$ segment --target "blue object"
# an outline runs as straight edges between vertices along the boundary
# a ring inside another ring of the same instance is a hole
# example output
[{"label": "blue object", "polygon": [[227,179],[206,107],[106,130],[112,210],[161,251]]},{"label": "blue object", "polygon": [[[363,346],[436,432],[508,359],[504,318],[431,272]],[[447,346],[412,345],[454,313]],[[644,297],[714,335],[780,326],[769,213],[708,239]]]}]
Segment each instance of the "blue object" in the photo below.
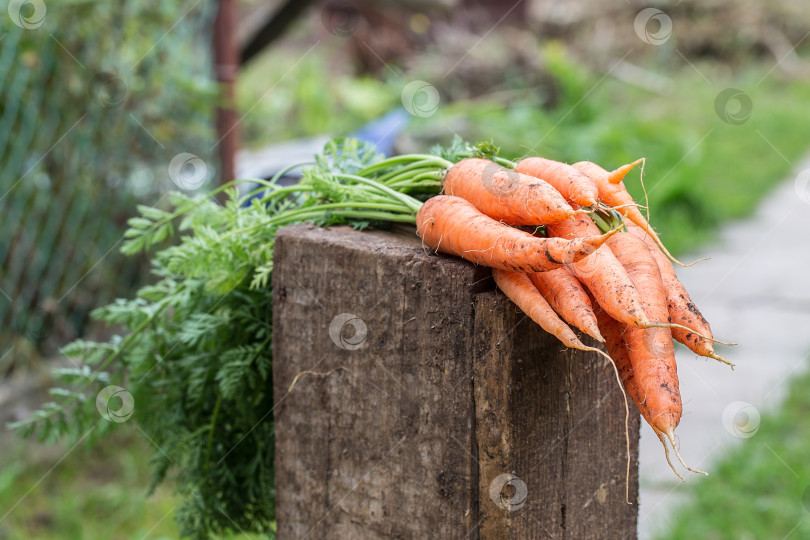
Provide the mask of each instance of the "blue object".
[{"label": "blue object", "polygon": [[[323,149],[324,144],[330,139],[324,137],[297,139],[269,146],[256,151],[242,151],[237,157],[237,175],[242,177],[271,179],[280,171],[288,167],[308,160]],[[404,108],[397,108],[370,122],[348,135],[366,143],[373,144],[380,153],[386,156],[391,155],[397,137],[403,131],[410,121],[410,116]],[[302,176],[300,170],[295,169],[278,178],[278,184],[284,186],[296,184]],[[239,187],[244,190],[243,194],[255,189],[258,184],[244,185]],[[249,206],[252,199],[262,197],[263,193],[258,193],[242,203],[242,206]]]},{"label": "blue object", "polygon": [[365,142],[374,144],[379,152],[387,156],[392,152],[397,137],[409,123],[411,117],[404,108],[398,108],[369,123],[352,133],[351,136]]}]

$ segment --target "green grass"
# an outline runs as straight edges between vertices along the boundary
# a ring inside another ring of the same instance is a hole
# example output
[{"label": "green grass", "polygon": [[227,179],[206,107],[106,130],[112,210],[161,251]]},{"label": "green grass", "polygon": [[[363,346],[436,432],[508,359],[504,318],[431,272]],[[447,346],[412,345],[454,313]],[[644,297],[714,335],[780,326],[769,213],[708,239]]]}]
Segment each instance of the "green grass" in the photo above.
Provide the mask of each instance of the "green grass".
[{"label": "green grass", "polygon": [[810,396],[807,391],[810,381],[810,373],[791,380],[788,397],[778,410],[762,415],[759,429],[753,437],[742,440],[740,446],[726,453],[725,457],[712,467],[712,475],[688,488],[688,502],[678,508],[672,517],[670,531],[666,534],[658,536],[658,540],[675,540],[700,538],[700,540],[810,538],[810,426]]},{"label": "green grass", "polygon": [[150,498],[146,498],[150,471],[146,456],[150,455],[141,436],[136,433],[116,434],[91,451],[80,445],[71,450],[66,446],[45,447],[29,442],[14,441],[4,451],[4,464],[0,470],[0,507],[7,516],[0,523],[0,538],[85,539],[103,538],[138,539],[175,538],[177,534],[171,515],[174,502],[168,488],[161,488]]},{"label": "green grass", "polygon": [[[114,540],[159,540],[179,538],[178,529],[173,519],[173,511],[177,502],[168,484],[159,487],[151,497],[146,496],[150,480],[149,458],[151,451],[143,436],[133,431],[117,433],[90,450],[80,445],[71,450],[66,446],[44,447],[31,442],[14,441],[3,444],[3,463],[0,467],[0,519],[0,539],[35,538],[42,540],[94,540],[102,538]],[[248,540],[259,536],[228,536],[230,540]]]}]

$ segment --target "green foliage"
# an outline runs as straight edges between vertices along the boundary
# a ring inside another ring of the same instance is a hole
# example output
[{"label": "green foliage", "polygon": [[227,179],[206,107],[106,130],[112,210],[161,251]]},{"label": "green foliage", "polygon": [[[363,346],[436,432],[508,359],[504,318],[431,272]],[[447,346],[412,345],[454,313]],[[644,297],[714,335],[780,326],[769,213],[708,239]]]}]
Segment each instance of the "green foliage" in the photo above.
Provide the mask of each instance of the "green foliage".
[{"label": "green foliage", "polygon": [[59,401],[45,404],[31,419],[12,426],[28,437],[36,433],[41,439],[96,442],[120,425],[104,419],[97,410],[96,396],[107,385],[123,386],[134,398],[134,420],[157,449],[154,456],[152,488],[170,476],[182,498],[175,516],[184,535],[200,539],[235,529],[272,534],[274,510],[272,353],[272,291],[270,283],[275,232],[283,225],[307,220],[322,225],[393,220],[411,221],[419,202],[378,182],[352,175],[382,160],[372,147],[354,140],[332,140],[297,186],[283,188],[272,182],[263,182],[263,191],[248,204],[233,185],[220,188],[229,196],[223,206],[208,196],[191,197],[177,193],[171,196],[172,211],[139,206],[140,216],[131,219],[122,250],[131,254],[154,247],[176,231],[172,224],[179,219],[180,242],[156,250],[152,259],[155,282],[142,288],[134,299],[120,299],[93,312],[93,317],[127,332],[104,343],[78,340],[62,350],[77,366],[54,373],[64,386],[51,391]]}]

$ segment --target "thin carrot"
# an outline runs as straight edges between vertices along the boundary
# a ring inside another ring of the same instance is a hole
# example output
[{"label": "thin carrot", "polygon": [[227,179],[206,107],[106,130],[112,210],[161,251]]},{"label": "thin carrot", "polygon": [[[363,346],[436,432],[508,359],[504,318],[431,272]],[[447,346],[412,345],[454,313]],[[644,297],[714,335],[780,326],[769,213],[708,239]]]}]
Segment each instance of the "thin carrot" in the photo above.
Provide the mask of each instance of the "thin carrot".
[{"label": "thin carrot", "polygon": [[[569,268],[576,277],[590,290],[597,302],[615,319],[640,328],[647,327],[652,323],[645,313],[639,292],[632,283],[625,270],[607,246],[599,248],[591,255],[580,261],[571,261]],[[561,223],[547,226],[546,229],[551,236],[569,239],[588,237],[600,231],[587,215],[578,215]]]},{"label": "thin carrot", "polygon": [[593,180],[572,166],[564,163],[539,157],[531,157],[521,160],[515,167],[515,171],[539,178],[544,180],[556,188],[566,200],[588,208],[594,207],[598,203],[599,193],[598,188]]},{"label": "thin carrot", "polygon": [[622,182],[623,177],[640,160],[632,164],[621,167],[610,173],[595,163],[585,161],[576,163],[572,166],[590,177],[596,184],[600,201],[614,208],[631,221],[643,229],[649,234],[664,253],[672,260],[682,266],[691,266],[680,262],[670,254],[654,230],[643,216]]},{"label": "thin carrot", "polygon": [[527,274],[535,286],[558,315],[564,320],[600,342],[604,342],[604,338],[600,334],[590,299],[577,278],[563,268],[542,272],[536,272]]},{"label": "thin carrot", "polygon": [[508,297],[528,316],[545,330],[556,337],[565,345],[569,347],[587,351],[601,351],[595,348],[584,345],[569,326],[562,321],[525,273],[493,269],[493,277],[498,287]]},{"label": "thin carrot", "polygon": [[622,324],[612,318],[598,304],[594,309],[594,314],[597,319],[600,331],[605,338],[605,346],[618,371],[627,394],[635,404],[642,416],[655,432],[664,448],[666,460],[675,474],[683,481],[684,477],[679,473],[670,460],[669,450],[660,431],[653,427],[653,421],[643,395],[636,384],[633,368],[627,347],[624,341]]},{"label": "thin carrot", "polygon": [[[634,372],[636,383],[649,411],[653,427],[667,436],[680,463],[692,472],[707,474],[688,467],[681,457],[674,438],[674,430],[679,423],[682,411],[673,341],[670,328],[662,327],[641,329],[628,326],[624,329],[623,336]],[[621,233],[608,240],[607,244],[622,265],[636,288],[646,293],[641,297],[645,312],[651,318],[662,320],[668,317],[667,298],[656,261],[643,241],[630,233]]]},{"label": "thin carrot", "polygon": [[679,424],[682,412],[674,350],[670,337],[669,345],[660,337],[667,329],[640,329],[626,325],[623,335],[635,374],[635,379],[651,418],[651,425],[669,436]]},{"label": "thin carrot", "polygon": [[605,234],[569,240],[558,238],[537,238],[528,233],[501,223],[483,214],[467,201],[458,197],[439,195],[427,200],[416,215],[417,233],[425,244],[436,251],[458,256],[475,263],[505,270],[524,272],[544,271],[562,267],[567,262],[576,262],[586,257],[604,243],[616,230]]},{"label": "thin carrot", "polygon": [[543,180],[506,169],[491,161],[475,158],[466,158],[455,164],[446,174],[444,180],[444,194],[458,196],[470,202],[483,213],[492,218],[511,225],[538,225],[562,221],[574,215],[574,211],[559,192],[548,183]]},{"label": "thin carrot", "polygon": [[652,424],[652,417],[633,376],[633,369],[623,336],[623,325],[614,319],[603,309],[597,305],[594,309],[594,314],[597,319],[600,331],[605,339],[605,346],[611,358],[616,365],[628,394],[637,406],[641,414],[649,424]]},{"label": "thin carrot", "polygon": [[670,321],[681,325],[687,328],[672,328],[672,334],[675,339],[699,355],[715,359],[734,367],[730,362],[715,352],[712,341],[713,335],[709,324],[692,301],[686,289],[678,278],[670,261],[660,250],[652,238],[641,228],[633,224],[627,224],[628,232],[640,239],[645,243],[657,265],[660,272],[667,300],[668,316]]}]

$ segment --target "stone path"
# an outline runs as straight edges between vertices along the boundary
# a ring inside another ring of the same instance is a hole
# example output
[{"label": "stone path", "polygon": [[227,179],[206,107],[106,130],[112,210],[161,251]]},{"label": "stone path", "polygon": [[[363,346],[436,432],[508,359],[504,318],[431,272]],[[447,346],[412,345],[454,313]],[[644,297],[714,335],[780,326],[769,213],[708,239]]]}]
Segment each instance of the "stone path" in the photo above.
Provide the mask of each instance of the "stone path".
[{"label": "stone path", "polygon": [[[724,227],[716,241],[699,252],[685,255],[681,260],[688,261],[708,255],[712,259],[678,272],[692,298],[710,322],[716,338],[739,342],[737,347],[718,347],[721,353],[736,364],[735,372],[715,361],[699,358],[684,348],[677,353],[684,414],[677,432],[681,442],[681,453],[686,463],[712,473],[713,463],[735,444],[761,444],[755,434],[759,421],[759,412],[778,407],[785,394],[788,378],[808,368],[807,354],[810,350],[810,190],[804,185],[804,198],[792,178],[778,187],[763,203],[752,218]],[[645,423],[642,428],[640,451],[641,487],[639,517],[639,537],[643,540],[652,538],[656,530],[666,526],[675,506],[686,498],[687,491],[667,466],[659,442]],[[810,157],[796,167],[795,172],[810,170]],[[702,477],[690,474],[686,482],[699,485]]]}]

